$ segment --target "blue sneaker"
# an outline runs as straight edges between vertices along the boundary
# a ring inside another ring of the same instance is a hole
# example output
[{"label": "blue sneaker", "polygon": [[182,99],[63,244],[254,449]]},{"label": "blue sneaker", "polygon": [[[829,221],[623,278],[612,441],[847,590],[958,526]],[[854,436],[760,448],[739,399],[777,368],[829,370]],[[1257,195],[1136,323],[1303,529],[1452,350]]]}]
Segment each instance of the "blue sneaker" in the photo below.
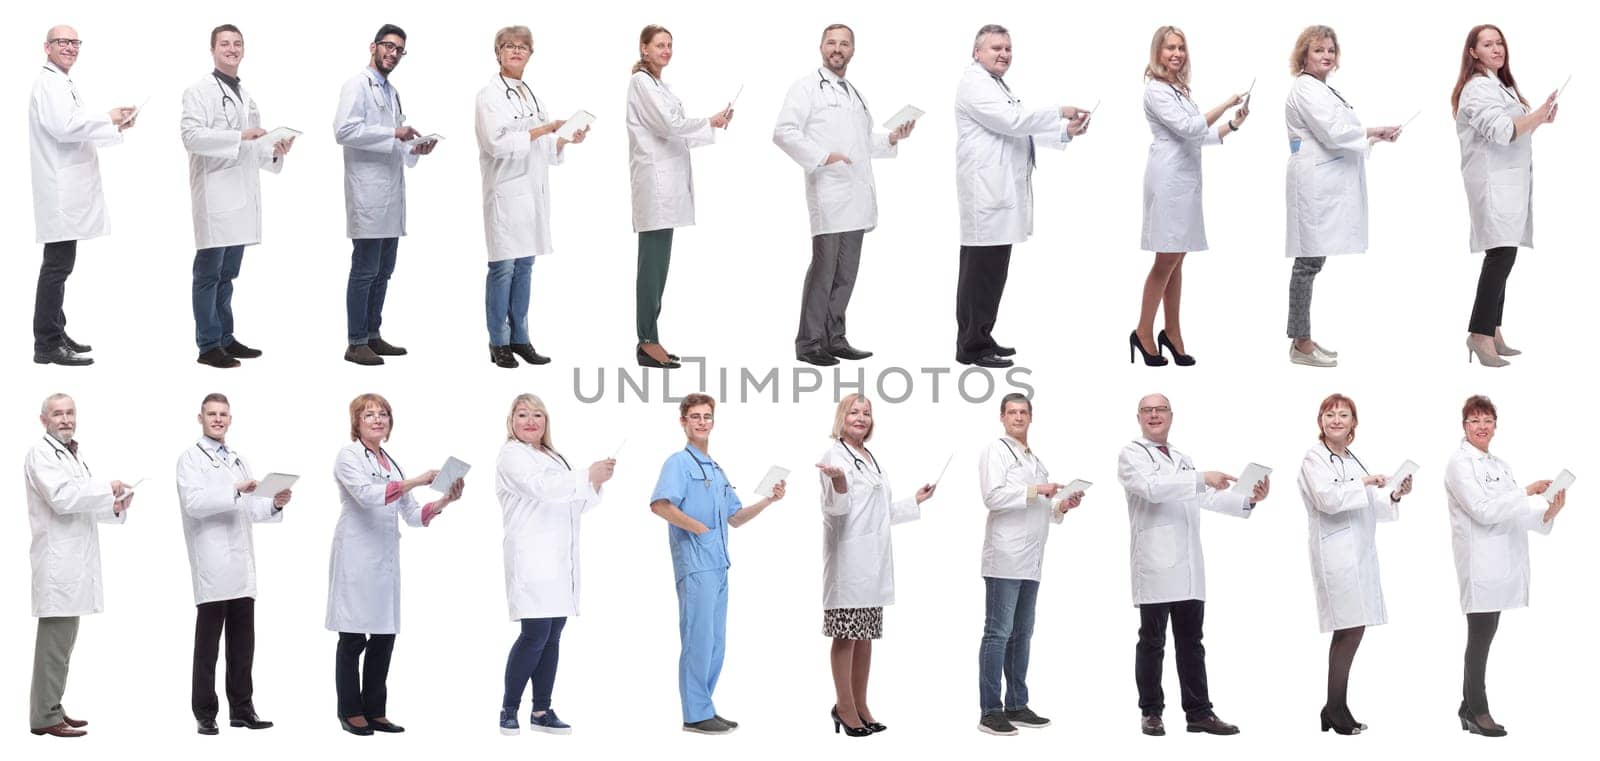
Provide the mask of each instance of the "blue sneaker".
[{"label": "blue sneaker", "polygon": [[543,715],[529,715],[529,730],[553,734],[572,734],[571,726],[560,720],[553,710],[546,710]]},{"label": "blue sneaker", "polygon": [[508,736],[515,736],[520,734],[520,729],[519,724],[515,715],[515,709],[502,709],[500,715],[499,724],[500,734]]}]

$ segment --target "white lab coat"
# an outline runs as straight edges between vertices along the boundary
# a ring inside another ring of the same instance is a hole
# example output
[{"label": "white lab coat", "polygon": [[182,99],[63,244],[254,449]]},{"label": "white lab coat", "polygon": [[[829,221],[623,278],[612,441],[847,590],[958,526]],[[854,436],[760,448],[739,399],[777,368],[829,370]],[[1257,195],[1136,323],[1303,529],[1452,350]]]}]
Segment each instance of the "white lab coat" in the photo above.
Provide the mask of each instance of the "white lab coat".
[{"label": "white lab coat", "polygon": [[[886,132],[874,132],[871,113],[854,82],[842,81],[825,67],[800,79],[790,87],[775,124],[772,141],[803,168],[812,236],[859,230],[870,231],[877,225],[877,207],[871,159],[896,157],[897,151]],[[850,161],[824,165],[830,152],[844,154]]]},{"label": "white lab coat", "polygon": [[1286,102],[1286,120],[1291,149],[1288,162],[1286,192],[1287,226],[1286,256],[1293,258],[1327,256],[1365,252],[1368,245],[1368,220],[1365,160],[1372,146],[1354,110],[1331,87],[1307,73],[1295,78]]},{"label": "white lab coat", "polygon": [[97,523],[125,523],[127,513],[115,514],[110,480],[93,477],[88,466],[47,434],[42,434],[26,454],[24,469],[31,534],[30,559],[32,574],[32,615],[36,617],[65,617],[102,613],[104,606]]},{"label": "white lab coat", "polygon": [[1024,242],[1032,234],[1033,221],[1032,164],[1030,147],[1062,149],[1068,136],[1058,105],[1030,111],[976,60],[967,67],[958,86],[955,100],[956,150],[956,181],[960,219],[961,246],[1003,245]]},{"label": "white lab coat", "polygon": [[1060,524],[1063,520],[1052,499],[1034,493],[1033,486],[1049,482],[1049,471],[1030,449],[1008,436],[989,444],[979,456],[979,481],[984,507],[988,510],[981,562],[981,576],[989,578],[1041,581],[1045,545],[1052,524]]},{"label": "white lab coat", "polygon": [[343,84],[333,125],[337,143],[343,147],[345,200],[348,238],[365,239],[400,237],[406,235],[405,169],[416,165],[419,156],[393,134],[405,122],[400,95],[390,82],[390,94],[384,95],[381,83],[383,79],[370,67]]},{"label": "white lab coat", "polygon": [[1207,249],[1203,217],[1201,148],[1222,143],[1217,130],[1206,123],[1205,116],[1192,99],[1167,82],[1151,78],[1147,84],[1143,102],[1144,113],[1153,136],[1144,176],[1141,250],[1171,253],[1202,251]]},{"label": "white lab coat", "polygon": [[[549,121],[546,114],[523,82],[496,74],[476,97],[475,124],[482,184],[483,215],[489,261],[500,261],[552,253],[548,167],[562,163],[564,151],[557,147],[558,139],[553,132],[530,141],[528,131]],[[525,101],[511,93],[520,87],[528,92]]]},{"label": "white lab coat", "polygon": [[1307,451],[1299,474],[1299,490],[1308,514],[1308,542],[1320,629],[1324,633],[1355,627],[1386,624],[1387,620],[1375,541],[1377,523],[1398,520],[1398,505],[1389,498],[1392,489],[1363,485],[1361,480],[1370,474],[1350,452],[1341,459],[1320,444]]},{"label": "white lab coat", "polygon": [[1133,605],[1206,599],[1204,569],[1199,528],[1201,509],[1247,519],[1252,513],[1249,496],[1209,488],[1189,457],[1168,446],[1168,454],[1161,454],[1156,443],[1142,438],[1126,445],[1119,455],[1118,478],[1126,493],[1131,527],[1130,545]]},{"label": "white lab coat", "polygon": [[591,485],[587,467],[574,469],[561,457],[515,440],[504,443],[497,462],[496,493],[502,507],[505,584],[511,619],[578,616],[580,586],[579,533],[581,515],[599,505],[602,494]]},{"label": "white lab coat", "polygon": [[1503,246],[1532,247],[1532,134],[1516,136],[1513,121],[1528,114],[1528,108],[1519,101],[1515,91],[1488,77],[1479,75],[1469,79],[1459,96],[1456,123],[1461,153],[1461,167],[1471,221],[1470,250],[1476,252]]},{"label": "white lab coat", "polygon": [[379,465],[377,454],[368,452],[359,440],[343,447],[336,458],[334,476],[340,488],[341,509],[332,543],[329,571],[329,588],[325,627],[330,631],[375,634],[398,634],[400,621],[399,520],[413,527],[424,527],[423,508],[407,491],[391,503],[384,503],[388,484],[406,478],[391,457],[391,470]]},{"label": "white lab coat", "polygon": [[256,104],[242,84],[238,96],[219,78],[210,74],[189,87],[183,94],[180,134],[189,156],[192,209],[197,249],[258,244],[262,237],[262,217],[259,173],[262,168],[277,174],[282,169],[285,157],[273,157],[275,146],[263,137],[248,141],[241,140],[241,131],[260,127],[261,121]]},{"label": "white lab coat", "polygon": [[94,238],[109,233],[109,225],[97,159],[97,146],[121,143],[121,134],[106,112],[94,113],[85,110],[74,85],[65,73],[47,61],[33,85],[29,111],[30,163],[36,227],[36,242],[43,243]]},{"label": "white lab coat", "polygon": [[282,511],[273,507],[273,495],[242,495],[235,490],[236,484],[252,479],[250,465],[231,448],[226,456],[219,455],[217,442],[203,435],[194,445],[185,449],[178,459],[176,469],[177,489],[183,529],[191,570],[195,604],[256,596],[256,574],[252,522],[282,522]]},{"label": "white lab coat", "polygon": [[633,227],[635,232],[690,226],[694,224],[693,186],[690,149],[715,142],[715,131],[708,118],[687,118],[682,103],[666,84],[641,71],[633,74],[630,81],[626,107],[626,125],[629,141],[629,161]]},{"label": "white lab coat", "polygon": [[843,469],[847,485],[846,494],[836,493],[831,479],[819,472],[823,518],[823,609],[883,607],[894,604],[894,580],[891,535],[891,525],[917,520],[922,513],[914,496],[894,502],[887,474],[879,472],[879,463],[867,453],[849,449],[847,444],[836,441],[821,456],[817,462]]},{"label": "white lab coat", "polygon": [[1480,451],[1464,439],[1449,461],[1445,475],[1453,549],[1463,613],[1492,612],[1528,606],[1530,570],[1527,532],[1549,533],[1554,525],[1542,519],[1547,506],[1542,496],[1535,501],[1536,507],[1528,507],[1531,500],[1516,482],[1509,465],[1499,458]]}]

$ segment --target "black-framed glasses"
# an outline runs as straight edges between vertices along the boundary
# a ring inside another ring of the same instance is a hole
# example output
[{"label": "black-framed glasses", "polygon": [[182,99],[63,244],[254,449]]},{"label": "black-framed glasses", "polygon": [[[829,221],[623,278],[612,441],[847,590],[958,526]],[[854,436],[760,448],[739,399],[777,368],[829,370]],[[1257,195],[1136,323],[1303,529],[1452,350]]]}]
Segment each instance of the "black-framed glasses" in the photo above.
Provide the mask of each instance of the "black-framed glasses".
[{"label": "black-framed glasses", "polygon": [[1141,415],[1157,414],[1166,415],[1171,413],[1171,408],[1168,406],[1145,406],[1138,409]]},{"label": "black-framed glasses", "polygon": [[509,52],[528,54],[532,52],[532,47],[521,43],[508,42],[500,44],[500,49]]},{"label": "black-framed glasses", "polygon": [[78,39],[64,38],[52,38],[47,42],[66,48],[81,48],[82,44],[82,40]]},{"label": "black-framed glasses", "polygon": [[408,54],[405,46],[386,40],[381,40],[374,44],[386,50],[391,51],[402,57]]}]

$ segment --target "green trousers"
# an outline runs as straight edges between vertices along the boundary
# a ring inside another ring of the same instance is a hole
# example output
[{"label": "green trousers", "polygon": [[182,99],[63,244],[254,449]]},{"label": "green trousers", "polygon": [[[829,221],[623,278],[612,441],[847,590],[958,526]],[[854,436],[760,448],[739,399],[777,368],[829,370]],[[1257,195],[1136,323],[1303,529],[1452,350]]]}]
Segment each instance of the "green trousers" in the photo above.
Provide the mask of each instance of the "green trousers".
[{"label": "green trousers", "polygon": [[636,315],[637,335],[639,343],[660,343],[657,322],[659,316],[670,263],[673,228],[638,232],[638,256],[636,286]]},{"label": "green trousers", "polygon": [[42,617],[38,619],[30,698],[30,729],[39,729],[60,723],[65,715],[60,702],[65,690],[70,660],[79,626],[79,617]]}]

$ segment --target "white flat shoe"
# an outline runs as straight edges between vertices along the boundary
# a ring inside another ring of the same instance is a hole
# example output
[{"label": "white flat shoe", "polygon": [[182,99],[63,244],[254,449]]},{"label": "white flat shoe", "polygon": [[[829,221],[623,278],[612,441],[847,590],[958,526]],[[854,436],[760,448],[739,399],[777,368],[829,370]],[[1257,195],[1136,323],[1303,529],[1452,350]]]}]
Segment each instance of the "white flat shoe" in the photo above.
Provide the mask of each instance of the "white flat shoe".
[{"label": "white flat shoe", "polygon": [[1320,352],[1314,347],[1311,353],[1300,352],[1291,342],[1289,357],[1291,363],[1315,367],[1332,367],[1337,366],[1337,360]]},{"label": "white flat shoe", "polygon": [[1313,341],[1314,352],[1319,353],[1330,359],[1336,359],[1339,355],[1337,351],[1328,349]]}]

